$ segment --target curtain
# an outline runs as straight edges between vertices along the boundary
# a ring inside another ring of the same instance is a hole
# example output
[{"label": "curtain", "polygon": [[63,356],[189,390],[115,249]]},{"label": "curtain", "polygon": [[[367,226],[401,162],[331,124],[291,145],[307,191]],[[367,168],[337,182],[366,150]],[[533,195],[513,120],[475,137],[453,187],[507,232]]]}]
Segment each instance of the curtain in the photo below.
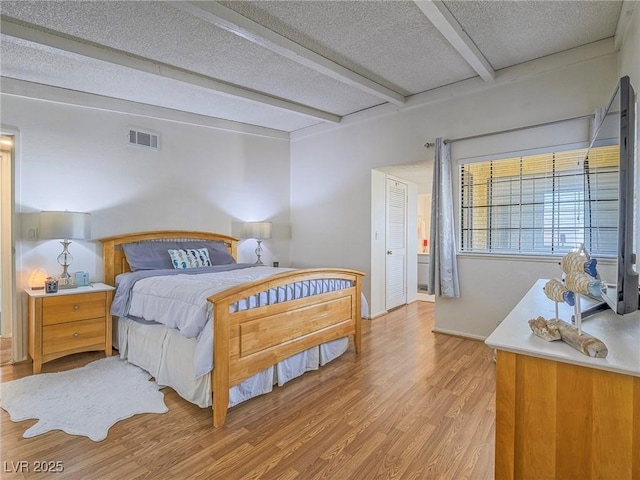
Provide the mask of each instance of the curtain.
[{"label": "curtain", "polygon": [[445,143],[441,136],[435,140],[435,151],[432,195],[430,245],[431,245],[428,284],[428,293],[444,297],[456,298],[460,296],[457,266],[453,204],[451,162],[450,145]]}]

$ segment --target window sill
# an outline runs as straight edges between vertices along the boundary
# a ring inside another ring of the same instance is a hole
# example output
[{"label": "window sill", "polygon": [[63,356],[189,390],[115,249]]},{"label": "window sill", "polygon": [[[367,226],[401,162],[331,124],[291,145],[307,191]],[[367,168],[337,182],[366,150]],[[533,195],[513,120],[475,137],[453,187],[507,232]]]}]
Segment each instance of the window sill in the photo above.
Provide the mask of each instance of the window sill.
[{"label": "window sill", "polygon": [[[564,256],[538,255],[503,254],[491,253],[483,253],[457,252],[457,258],[481,259],[486,260],[499,260],[525,262],[552,263],[559,264]],[[615,265],[617,260],[613,258],[597,258],[598,264],[607,265]]]}]

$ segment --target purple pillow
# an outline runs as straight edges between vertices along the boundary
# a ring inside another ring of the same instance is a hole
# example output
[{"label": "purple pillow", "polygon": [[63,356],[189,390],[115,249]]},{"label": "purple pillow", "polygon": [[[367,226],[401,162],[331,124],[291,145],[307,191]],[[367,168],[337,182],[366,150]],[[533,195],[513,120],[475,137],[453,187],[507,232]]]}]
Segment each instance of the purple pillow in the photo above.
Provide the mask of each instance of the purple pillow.
[{"label": "purple pillow", "polygon": [[170,256],[167,250],[174,249],[188,249],[207,248],[212,265],[223,265],[236,263],[232,256],[228,252],[225,243],[220,241],[194,240],[196,241],[146,241],[123,244],[122,247],[130,267],[132,271],[144,270],[173,269],[173,264]]}]

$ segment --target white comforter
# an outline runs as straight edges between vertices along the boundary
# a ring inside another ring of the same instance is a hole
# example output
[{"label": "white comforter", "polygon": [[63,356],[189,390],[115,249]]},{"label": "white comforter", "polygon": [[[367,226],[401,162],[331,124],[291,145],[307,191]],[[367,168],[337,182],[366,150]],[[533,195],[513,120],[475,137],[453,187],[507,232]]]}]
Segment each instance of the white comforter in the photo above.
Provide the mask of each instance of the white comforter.
[{"label": "white comforter", "polygon": [[212,306],[206,299],[213,294],[234,286],[264,278],[291,269],[275,268],[262,266],[229,271],[191,275],[157,276],[138,280],[133,287],[129,311],[129,315],[157,322],[178,330],[184,336],[188,338],[199,337],[212,314]]}]

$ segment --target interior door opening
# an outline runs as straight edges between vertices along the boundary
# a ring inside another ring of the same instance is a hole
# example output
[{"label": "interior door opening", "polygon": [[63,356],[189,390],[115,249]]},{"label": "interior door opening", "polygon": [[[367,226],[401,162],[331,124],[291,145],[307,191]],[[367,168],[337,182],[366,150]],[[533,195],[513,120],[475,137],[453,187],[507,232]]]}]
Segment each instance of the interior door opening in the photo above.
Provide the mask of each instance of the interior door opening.
[{"label": "interior door opening", "polygon": [[12,345],[12,337],[15,312],[15,270],[13,228],[13,213],[15,208],[14,193],[14,172],[13,174],[15,136],[2,133],[0,137],[0,263],[0,340],[2,344],[2,356],[0,363],[10,363],[14,358]]},{"label": "interior door opening", "polygon": [[[404,270],[404,275],[393,288],[401,288],[401,294],[406,296],[400,304],[411,303],[417,299],[417,234],[417,183],[387,174],[383,170],[372,169],[371,174],[371,245],[370,298],[369,304],[370,317],[374,318],[386,313],[393,303],[387,304],[387,270],[397,266],[400,271]],[[402,243],[404,247],[403,253],[405,257],[400,265],[391,265],[395,262],[400,264],[400,260],[388,258],[393,256],[393,248],[387,248],[389,235],[394,235],[387,232],[387,199],[388,181],[392,181],[394,188],[396,181],[405,185],[407,198],[404,215],[406,214]],[[390,249],[392,254],[388,255]]]}]

